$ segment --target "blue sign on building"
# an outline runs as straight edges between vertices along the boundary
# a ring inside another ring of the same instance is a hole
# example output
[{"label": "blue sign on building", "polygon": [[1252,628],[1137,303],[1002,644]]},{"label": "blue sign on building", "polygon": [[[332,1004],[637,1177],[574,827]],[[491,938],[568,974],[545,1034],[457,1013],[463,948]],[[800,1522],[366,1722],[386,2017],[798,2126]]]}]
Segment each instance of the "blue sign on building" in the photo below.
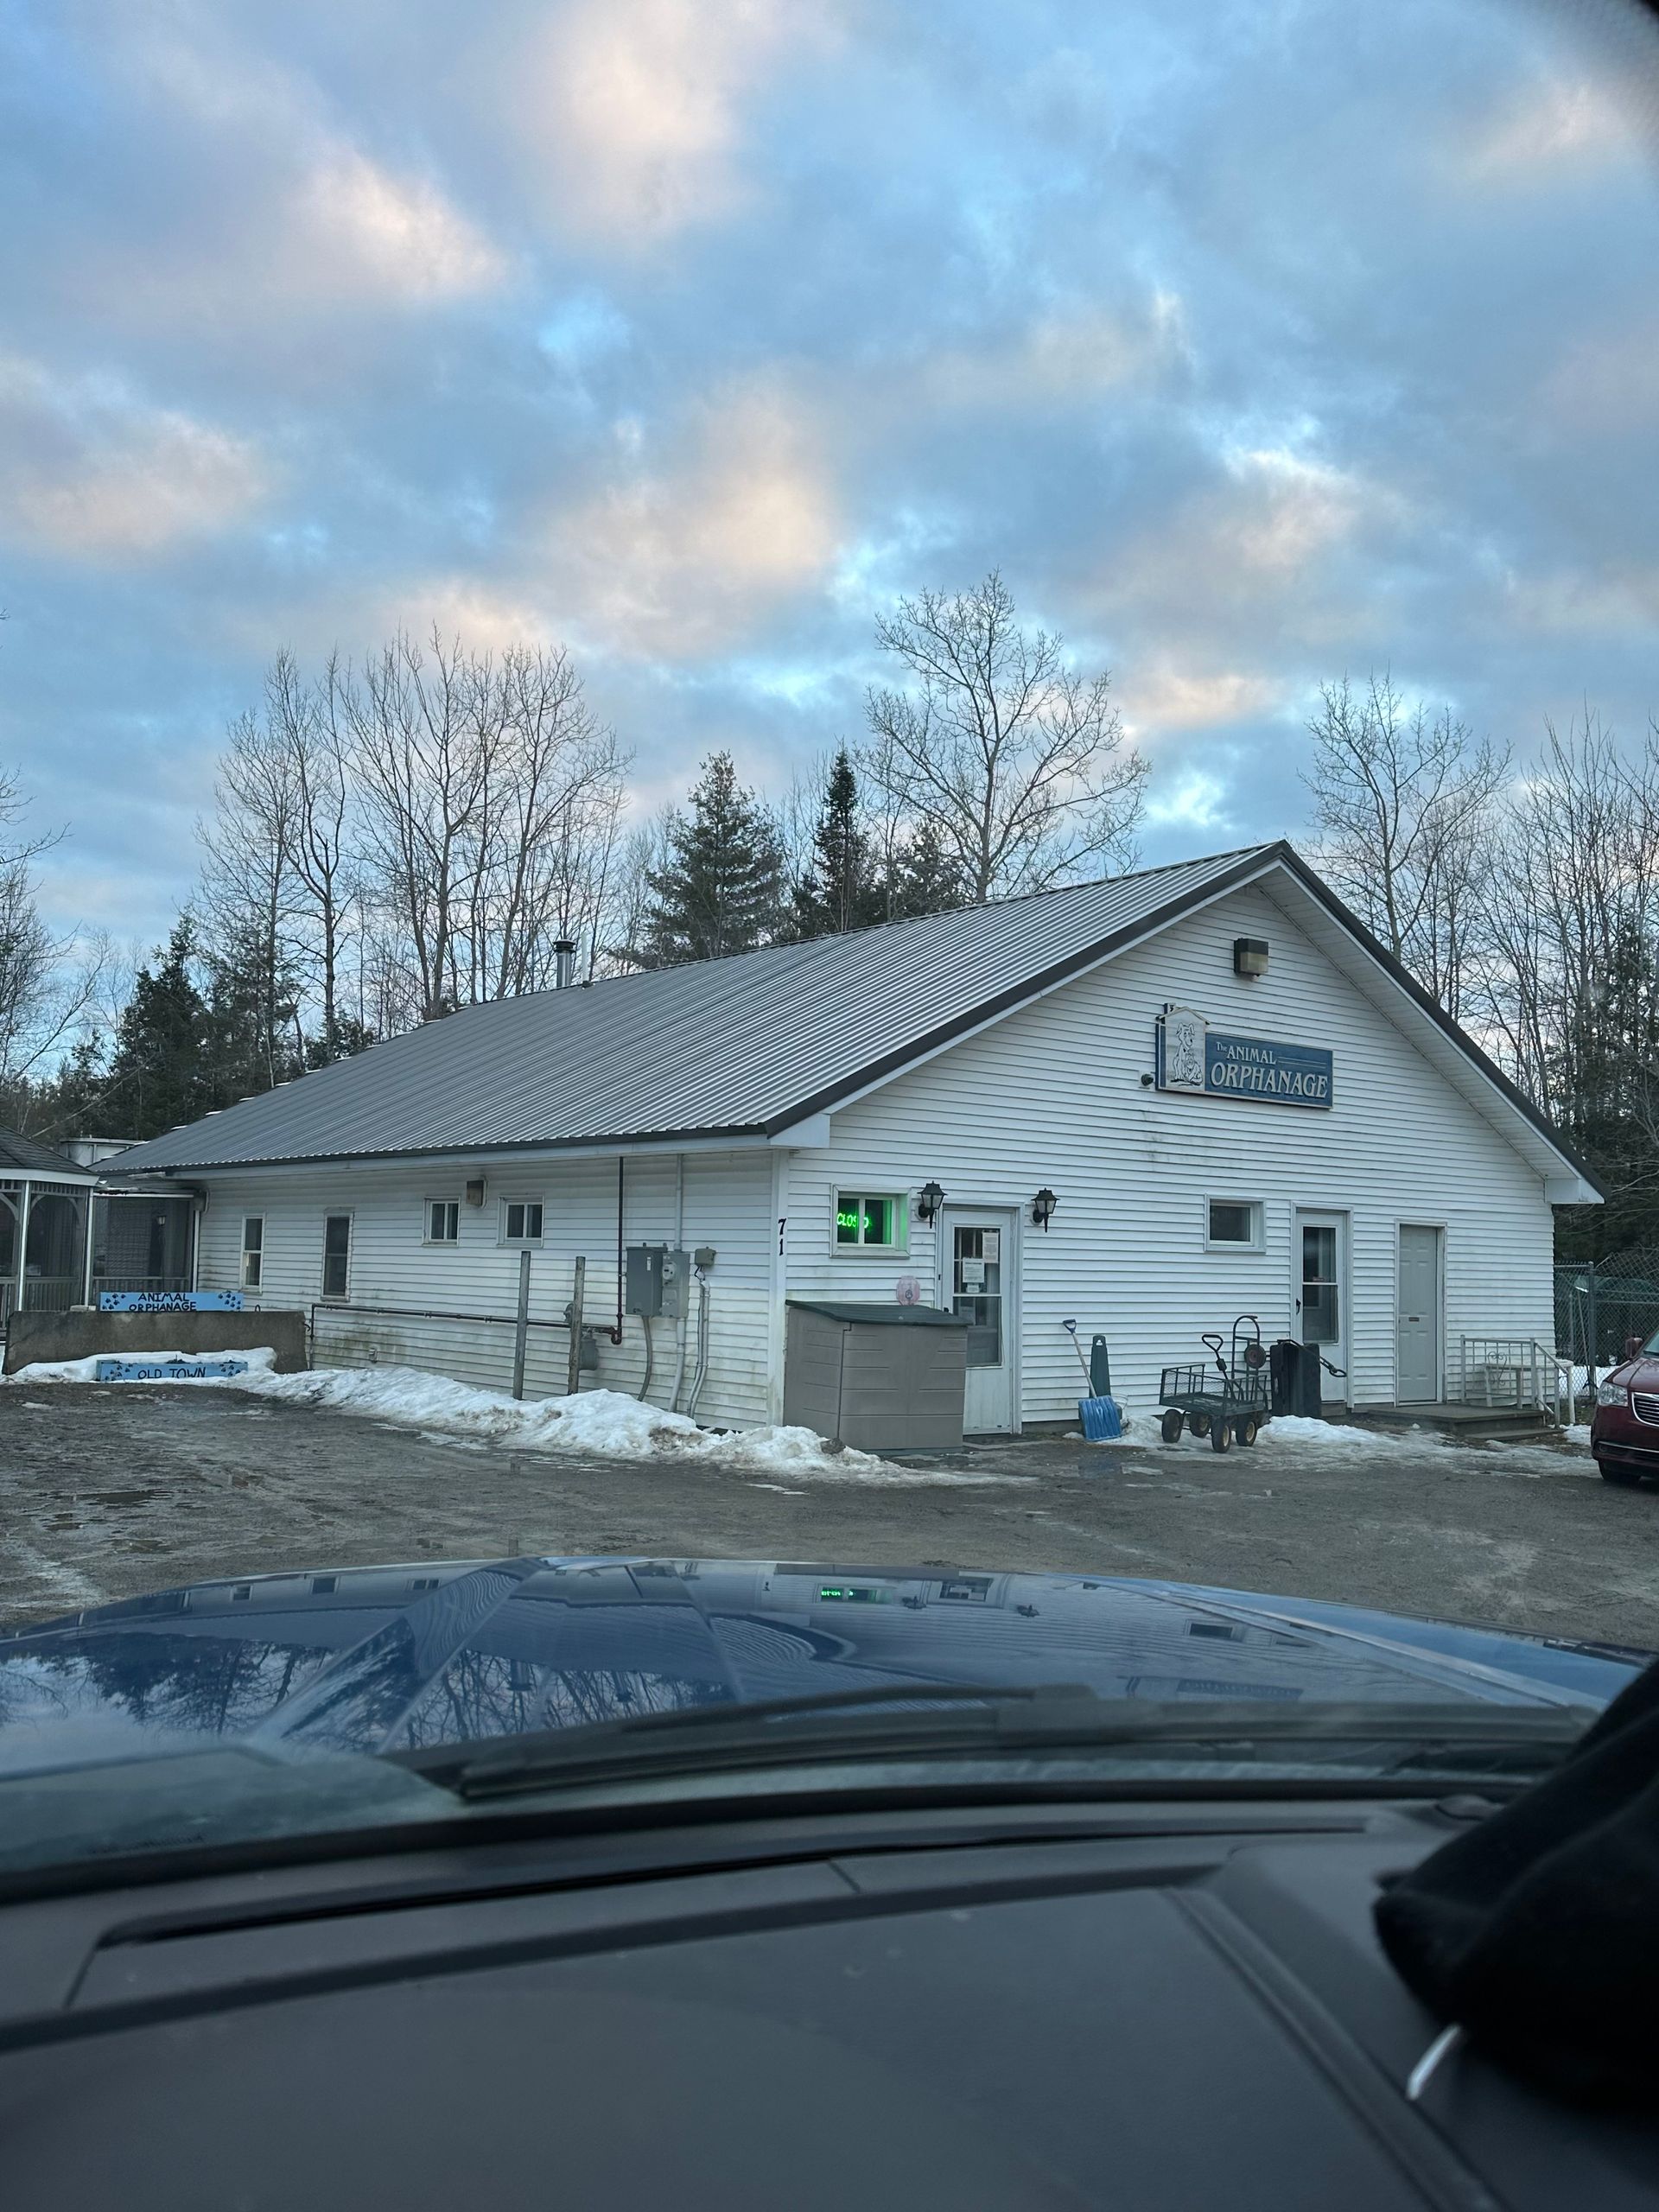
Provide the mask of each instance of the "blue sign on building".
[{"label": "blue sign on building", "polygon": [[205,1291],[103,1292],[99,1294],[99,1309],[102,1312],[162,1313],[239,1312],[244,1308],[244,1297],[241,1292]]},{"label": "blue sign on building", "polygon": [[1155,1080],[1160,1089],[1199,1095],[1240,1098],[1308,1109],[1328,1110],[1333,1103],[1333,1055],[1331,1050],[1211,1031],[1204,1017],[1187,1008],[1166,1007],[1157,1026]]},{"label": "blue sign on building", "polygon": [[96,1363],[95,1376],[98,1382],[207,1381],[226,1379],[248,1372],[249,1363],[244,1359],[230,1358],[192,1360],[175,1357],[167,1358],[141,1357],[100,1357]]}]

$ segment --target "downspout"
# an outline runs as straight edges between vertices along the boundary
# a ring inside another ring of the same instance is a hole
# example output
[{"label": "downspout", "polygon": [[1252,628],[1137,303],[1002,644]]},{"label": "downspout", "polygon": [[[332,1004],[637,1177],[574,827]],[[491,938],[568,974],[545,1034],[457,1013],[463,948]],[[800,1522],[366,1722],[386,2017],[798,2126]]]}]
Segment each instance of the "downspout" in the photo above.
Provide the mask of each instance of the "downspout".
[{"label": "downspout", "polygon": [[[677,1411],[685,1374],[689,1318],[689,1299],[682,1297],[683,1311],[677,1324],[677,1357],[673,1388],[670,1402],[671,1409]],[[676,1252],[684,1250],[684,1154],[681,1152],[677,1157],[677,1201],[675,1248]]]},{"label": "downspout", "polygon": [[607,1332],[614,1346],[620,1347],[623,1339],[624,1310],[624,1218],[626,1155],[618,1154],[616,1250],[616,1302],[614,1324]]},{"label": "downspout", "polygon": [[84,1219],[83,1287],[83,1305],[88,1306],[92,1305],[92,1289],[95,1239],[96,1209],[99,1202],[98,1186],[94,1185],[86,1193],[86,1209]]}]

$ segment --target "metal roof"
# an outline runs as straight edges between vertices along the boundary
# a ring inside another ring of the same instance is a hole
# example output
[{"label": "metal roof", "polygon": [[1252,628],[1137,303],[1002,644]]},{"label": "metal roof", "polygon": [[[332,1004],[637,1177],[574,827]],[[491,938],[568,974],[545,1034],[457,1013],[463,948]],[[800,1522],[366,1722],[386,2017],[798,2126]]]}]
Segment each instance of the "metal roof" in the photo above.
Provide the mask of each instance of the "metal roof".
[{"label": "metal roof", "polygon": [[63,1154],[21,1133],[0,1128],[0,1175],[40,1179],[97,1181],[97,1175]]},{"label": "metal roof", "polygon": [[1285,843],[1254,847],[1036,895],[748,953],[474,1006],[172,1132],[120,1156],[120,1173],[753,1135],[761,1140],[820,1112],[1205,900],[1275,867],[1287,869],[1325,905],[1561,1156],[1585,1173],[1526,1101],[1387,955]]}]

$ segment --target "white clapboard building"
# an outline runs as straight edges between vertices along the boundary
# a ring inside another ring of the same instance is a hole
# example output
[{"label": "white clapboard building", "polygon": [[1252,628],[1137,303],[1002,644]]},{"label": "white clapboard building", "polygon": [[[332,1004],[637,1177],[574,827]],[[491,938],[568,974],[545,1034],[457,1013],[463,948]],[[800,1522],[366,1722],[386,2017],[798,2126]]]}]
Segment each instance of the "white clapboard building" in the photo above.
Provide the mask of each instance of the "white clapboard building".
[{"label": "white clapboard building", "polygon": [[[499,1387],[509,1382],[522,1253],[531,1253],[529,1390],[563,1389],[575,1262],[583,1259],[591,1386],[646,1391],[713,1422],[758,1423],[781,1414],[786,1301],[919,1299],[968,1315],[969,1432],[1073,1421],[1083,1380],[1064,1319],[1109,1340],[1116,1394],[1135,1410],[1154,1402],[1160,1368],[1249,1311],[1265,1333],[1320,1344],[1327,1405],[1427,1404],[1460,1394],[1468,1366],[1518,1365],[1552,1338],[1552,1208],[1600,1197],[1586,1170],[1470,1039],[1436,1008],[1289,847],[1275,843],[975,909],[468,1008],[138,1147],[121,1161],[196,1194],[195,1278],[262,1304],[311,1308],[319,1362],[400,1362]],[[644,1246],[702,1258],[677,1318],[673,1261],[663,1312],[651,1325],[625,1306],[655,1302],[658,1260],[624,1257]]]}]

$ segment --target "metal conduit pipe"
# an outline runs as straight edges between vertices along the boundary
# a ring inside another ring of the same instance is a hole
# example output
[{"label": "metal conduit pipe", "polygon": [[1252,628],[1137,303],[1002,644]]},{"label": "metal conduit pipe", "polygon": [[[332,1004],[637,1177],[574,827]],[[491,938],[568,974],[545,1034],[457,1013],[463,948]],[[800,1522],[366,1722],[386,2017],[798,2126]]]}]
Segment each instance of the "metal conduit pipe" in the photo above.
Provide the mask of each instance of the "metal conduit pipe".
[{"label": "metal conduit pipe", "polygon": [[685,1410],[689,1416],[695,1417],[698,1402],[706,1379],[709,1339],[709,1300],[707,1276],[703,1268],[695,1269],[698,1292],[696,1361],[691,1387]]},{"label": "metal conduit pipe", "polygon": [[[673,1387],[671,1397],[671,1409],[677,1410],[685,1377],[689,1317],[683,1310],[677,1325],[677,1353]],[[684,1154],[677,1154],[677,1204],[675,1250],[684,1250]]]},{"label": "metal conduit pipe", "polygon": [[645,1338],[645,1355],[644,1376],[638,1395],[639,1400],[645,1401],[648,1396],[653,1377],[654,1367],[654,1347],[651,1316],[643,1314],[641,1318]]}]

